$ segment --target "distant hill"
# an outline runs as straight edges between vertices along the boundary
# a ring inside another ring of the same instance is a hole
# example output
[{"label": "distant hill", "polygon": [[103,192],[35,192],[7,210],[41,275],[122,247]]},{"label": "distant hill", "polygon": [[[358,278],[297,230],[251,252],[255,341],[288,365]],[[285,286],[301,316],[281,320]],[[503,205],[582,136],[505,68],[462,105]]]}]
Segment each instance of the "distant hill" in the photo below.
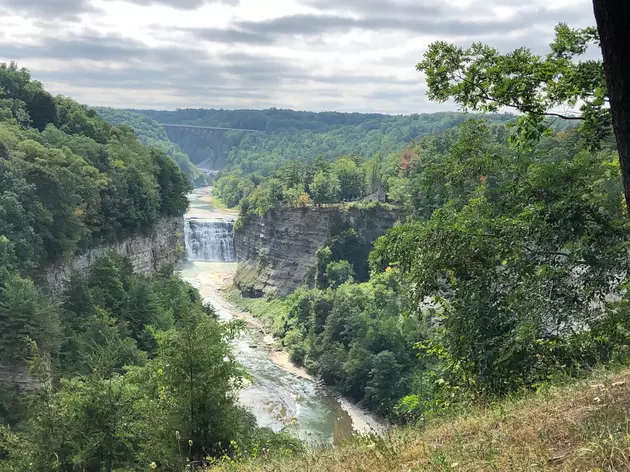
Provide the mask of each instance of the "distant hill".
[{"label": "distant hill", "polygon": [[[503,124],[515,118],[510,114],[476,115],[452,112],[428,114],[397,115],[327,112],[310,112],[271,108],[264,110],[181,109],[173,111],[137,110],[115,111],[120,114],[127,113],[131,116],[143,115],[154,122],[184,125],[248,129],[262,131],[258,133],[231,131],[221,132],[219,138],[202,138],[184,130],[168,130],[168,135],[190,158],[193,163],[210,169],[239,168],[248,173],[258,172],[266,176],[288,160],[309,161],[319,156],[327,160],[350,154],[366,158],[376,153],[387,153],[400,150],[408,143],[429,134],[438,133],[455,126],[467,119],[475,117],[484,118],[495,124]],[[146,122],[139,120],[139,124]]]},{"label": "distant hill", "polygon": [[138,138],[143,144],[152,146],[161,149],[171,156],[178,164],[181,169],[188,175],[194,185],[199,185],[206,183],[207,178],[205,173],[194,165],[187,154],[181,150],[179,146],[174,142],[170,141],[163,127],[158,122],[143,114],[128,110],[123,110],[110,108],[98,107],[96,110],[102,118],[111,124],[116,125],[124,125],[128,126],[134,130]]}]

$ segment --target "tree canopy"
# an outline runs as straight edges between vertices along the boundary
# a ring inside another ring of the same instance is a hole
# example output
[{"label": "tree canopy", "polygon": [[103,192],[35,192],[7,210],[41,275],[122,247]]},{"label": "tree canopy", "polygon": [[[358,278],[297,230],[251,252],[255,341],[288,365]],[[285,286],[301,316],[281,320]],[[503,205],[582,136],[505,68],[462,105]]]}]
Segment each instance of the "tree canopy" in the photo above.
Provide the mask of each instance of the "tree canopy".
[{"label": "tree canopy", "polygon": [[[551,131],[550,117],[581,122],[580,129],[588,147],[595,148],[612,131],[610,116],[607,106],[606,82],[601,60],[588,58],[589,46],[597,43],[598,37],[596,28],[571,29],[565,23],[555,27],[555,38],[550,47],[550,52],[544,56],[535,55],[528,48],[522,47],[503,55],[497,49],[482,43],[475,43],[467,49],[442,41],[432,43],[416,68],[426,74],[429,99],[441,102],[452,99],[465,110],[488,112],[496,112],[509,107],[523,114],[516,119],[515,133],[510,139],[514,145],[529,148],[543,136]],[[562,112],[557,109],[567,107],[576,111]]]}]

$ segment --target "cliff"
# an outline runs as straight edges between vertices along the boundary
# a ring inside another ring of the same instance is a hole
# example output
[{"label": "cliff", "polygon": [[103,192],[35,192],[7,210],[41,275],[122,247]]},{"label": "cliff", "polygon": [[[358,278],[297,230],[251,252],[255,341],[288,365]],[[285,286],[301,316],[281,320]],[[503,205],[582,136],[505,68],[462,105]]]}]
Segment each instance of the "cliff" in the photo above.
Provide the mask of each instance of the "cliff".
[{"label": "cliff", "polygon": [[[131,236],[118,243],[100,246],[57,262],[51,267],[43,271],[37,282],[54,296],[62,293],[73,275],[87,276],[93,263],[106,254],[113,251],[129,259],[136,273],[151,275],[162,266],[179,262],[183,254],[183,217],[171,217],[160,220],[150,233]],[[17,363],[0,360],[0,386],[15,386],[20,392],[27,392],[35,389],[38,385],[37,381],[30,375],[25,363]]]},{"label": "cliff", "polygon": [[87,276],[93,263],[101,257],[111,251],[115,252],[129,259],[136,273],[148,275],[152,274],[163,265],[177,263],[182,259],[183,251],[183,217],[171,217],[161,219],[150,233],[131,236],[118,243],[100,246],[58,262],[43,272],[41,282],[53,295],[63,292],[72,275]]},{"label": "cliff", "polygon": [[243,228],[235,232],[235,243],[237,258],[239,262],[234,281],[235,285],[244,295],[252,297],[267,296],[285,296],[304,283],[311,284],[317,262],[316,253],[330,238],[347,228],[352,226],[369,244],[382,235],[402,217],[399,211],[379,206],[369,209],[336,206],[330,207],[285,209],[264,217],[250,216]]}]

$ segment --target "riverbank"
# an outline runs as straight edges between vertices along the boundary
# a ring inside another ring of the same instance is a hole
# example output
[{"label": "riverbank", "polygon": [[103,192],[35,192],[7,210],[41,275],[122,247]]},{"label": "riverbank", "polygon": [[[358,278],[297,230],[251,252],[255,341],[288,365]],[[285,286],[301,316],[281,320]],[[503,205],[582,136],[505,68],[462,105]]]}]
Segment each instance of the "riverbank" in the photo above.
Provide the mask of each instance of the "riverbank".
[{"label": "riverbank", "polygon": [[201,187],[195,189],[188,196],[190,204],[188,211],[186,214],[187,218],[236,220],[238,217],[238,210],[227,208],[222,202],[212,195],[212,187]]},{"label": "riverbank", "polygon": [[[321,388],[338,401],[343,409],[348,413],[353,422],[352,426],[355,432],[359,434],[382,434],[386,432],[387,427],[383,421],[376,420],[371,414],[346,399],[326,386],[318,379],[311,375],[303,368],[296,365],[291,361],[288,353],[277,346],[277,343],[271,334],[267,333],[263,323],[257,318],[247,311],[239,311],[236,317],[243,320],[256,329],[261,330],[264,334],[265,345],[270,349],[270,357],[273,362],[283,369],[295,375],[299,378],[308,379],[319,384]],[[224,293],[230,289],[232,285],[228,285],[220,291]]]},{"label": "riverbank", "polygon": [[307,452],[293,456],[284,457],[272,456],[218,466],[218,471],[259,472],[267,471],[288,472],[303,470],[314,472],[403,472],[418,471],[451,472],[536,471],[561,472],[590,471],[630,471],[630,370],[626,368],[618,373],[610,370],[597,372],[586,379],[559,386],[550,386],[538,392],[507,398],[492,404],[483,404],[455,416],[437,418],[417,427],[395,428],[383,438],[355,438],[337,448]]},{"label": "riverbank", "polygon": [[[280,348],[270,332],[264,321],[249,312],[247,303],[239,303],[240,294],[232,288],[231,278],[219,289],[218,295],[224,302],[236,307],[238,312],[237,317],[264,333],[266,346],[270,349],[270,358],[281,368],[301,378],[308,379],[319,384],[321,388],[338,401],[342,409],[351,417],[354,431],[359,434],[384,434],[389,427],[384,420],[379,420],[369,412],[354,404],[333,390],[324,385],[320,380],[310,374],[303,368],[292,362],[288,353]],[[267,303],[262,299],[249,299],[250,302]]]},{"label": "riverbank", "polygon": [[341,444],[354,434],[382,433],[385,429],[382,424],[365,412],[331,392],[303,369],[292,364],[287,353],[279,349],[263,322],[227,299],[224,288],[230,285],[236,267],[235,263],[194,262],[185,264],[180,270],[183,278],[195,286],[206,301],[212,304],[221,320],[242,319],[248,327],[234,343],[235,355],[253,377],[253,383],[240,393],[241,402],[255,414],[260,425],[269,427],[277,431],[287,428],[289,432],[315,446]]}]

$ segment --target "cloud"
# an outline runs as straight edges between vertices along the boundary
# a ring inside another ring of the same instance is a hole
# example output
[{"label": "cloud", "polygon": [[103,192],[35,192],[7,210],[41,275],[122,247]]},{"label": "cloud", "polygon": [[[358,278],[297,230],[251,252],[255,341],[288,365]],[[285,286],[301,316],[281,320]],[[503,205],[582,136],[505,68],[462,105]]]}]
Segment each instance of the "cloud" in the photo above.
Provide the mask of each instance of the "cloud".
[{"label": "cloud", "polygon": [[[93,5],[92,0],[0,0],[0,7],[6,7],[8,11],[33,15],[39,18],[47,19],[54,18],[60,18],[71,19],[82,13],[90,12],[91,13],[98,11]],[[137,5],[151,7],[149,6],[161,5],[184,10],[195,10],[206,4],[222,4],[236,6],[240,3],[240,0],[128,0],[128,2]]]},{"label": "cloud", "polygon": [[9,11],[0,17],[0,60],[16,60],[54,93],[62,93],[89,104],[149,108],[199,107],[238,108],[277,108],[405,113],[454,109],[452,104],[433,104],[426,99],[422,75],[414,70],[428,44],[438,38],[465,46],[479,40],[505,51],[528,45],[536,53],[545,53],[553,34],[553,25],[562,20],[578,27],[593,23],[590,0],[529,0],[422,0],[280,0],[269,2],[251,0],[0,0],[0,9]]},{"label": "cloud", "polygon": [[143,6],[162,5],[168,6],[174,8],[188,10],[195,10],[204,5],[209,3],[218,4],[223,4],[237,6],[240,2],[240,0],[129,0],[129,2],[135,4]]},{"label": "cloud", "polygon": [[80,13],[93,10],[89,0],[0,0],[0,6],[6,7],[7,11],[32,15],[43,18],[53,18],[62,17],[71,18]]},{"label": "cloud", "polygon": [[236,29],[208,28],[195,28],[191,29],[185,29],[181,31],[189,33],[194,37],[203,40],[216,43],[239,44],[266,45],[275,43],[277,39],[271,35]]},{"label": "cloud", "polygon": [[466,21],[456,18],[399,18],[389,17],[358,19],[340,16],[309,14],[299,14],[258,22],[241,22],[236,24],[241,28],[252,33],[257,33],[261,35],[298,35],[315,36],[332,32],[336,33],[348,31],[355,28],[372,31],[381,31],[386,30],[420,32],[426,34],[462,36],[473,36],[483,34],[489,31],[501,33],[517,30],[527,26],[534,15],[530,14],[507,20],[488,20]]}]

